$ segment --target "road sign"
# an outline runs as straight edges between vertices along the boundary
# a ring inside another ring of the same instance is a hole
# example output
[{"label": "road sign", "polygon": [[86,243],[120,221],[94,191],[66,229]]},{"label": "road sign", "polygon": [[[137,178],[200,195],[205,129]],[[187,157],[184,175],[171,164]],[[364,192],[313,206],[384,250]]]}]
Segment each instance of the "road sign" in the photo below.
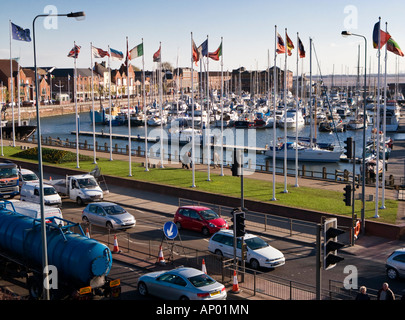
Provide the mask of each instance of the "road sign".
[{"label": "road sign", "polygon": [[172,239],[176,238],[178,234],[178,230],[176,225],[173,222],[169,221],[164,224],[163,229],[165,235],[168,239]]}]

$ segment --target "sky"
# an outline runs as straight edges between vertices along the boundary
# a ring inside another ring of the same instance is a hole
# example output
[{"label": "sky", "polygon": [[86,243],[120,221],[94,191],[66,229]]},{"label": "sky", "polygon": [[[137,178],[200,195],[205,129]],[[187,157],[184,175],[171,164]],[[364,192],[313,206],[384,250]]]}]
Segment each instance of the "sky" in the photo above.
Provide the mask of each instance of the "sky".
[{"label": "sky", "polygon": [[[340,31],[345,30],[367,37],[367,73],[377,73],[378,65],[377,50],[372,48],[372,33],[374,25],[381,16],[381,27],[384,31],[386,22],[390,34],[405,52],[405,21],[403,17],[405,10],[405,1],[401,0],[337,0],[333,1],[311,0],[306,1],[240,0],[162,0],[146,1],[134,0],[108,1],[72,0],[68,1],[54,0],[21,0],[17,2],[0,0],[0,55],[0,59],[10,59],[10,47],[9,21],[25,29],[30,29],[32,38],[32,27],[35,16],[52,12],[62,14],[83,10],[87,16],[81,21],[65,17],[39,17],[35,23],[37,66],[69,68],[74,66],[74,59],[66,57],[75,42],[82,47],[77,62],[77,67],[88,68],[91,64],[90,43],[106,51],[109,47],[126,53],[126,36],[130,49],[141,43],[143,38],[145,66],[147,70],[154,70],[158,65],[151,60],[153,55],[161,46],[162,62],[168,62],[174,67],[191,67],[191,32],[197,47],[208,38],[210,52],[216,51],[223,37],[223,71],[232,70],[242,66],[249,70],[262,70],[274,64],[275,27],[284,38],[285,28],[295,47],[292,56],[287,58],[287,68],[296,74],[297,31],[305,47],[306,58],[300,59],[298,72],[310,73],[309,38],[313,40],[312,71],[314,75],[319,74],[318,63],[322,74],[357,74],[358,48],[360,44],[360,61],[361,75],[364,71],[364,39],[356,36],[342,37]],[[22,67],[34,66],[33,42],[11,40],[11,57],[19,57]],[[405,57],[398,57],[389,51],[387,63],[388,73],[395,73],[398,65],[400,72],[405,72]],[[209,70],[221,71],[220,62],[209,60]],[[277,55],[276,64],[284,69],[285,55]],[[131,61],[137,67],[142,68],[142,57]],[[385,49],[379,62],[384,73]],[[111,61],[111,68],[119,68],[121,62]],[[92,60],[102,62],[106,58]]]}]

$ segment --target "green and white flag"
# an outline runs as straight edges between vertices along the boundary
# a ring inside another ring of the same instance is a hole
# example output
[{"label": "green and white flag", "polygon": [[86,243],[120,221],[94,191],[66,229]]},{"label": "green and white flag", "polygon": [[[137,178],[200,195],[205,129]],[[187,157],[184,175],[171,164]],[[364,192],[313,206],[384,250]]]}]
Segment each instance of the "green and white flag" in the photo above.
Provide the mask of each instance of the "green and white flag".
[{"label": "green and white flag", "polygon": [[132,49],[130,51],[129,59],[131,60],[138,57],[143,56],[143,43],[140,44]]}]

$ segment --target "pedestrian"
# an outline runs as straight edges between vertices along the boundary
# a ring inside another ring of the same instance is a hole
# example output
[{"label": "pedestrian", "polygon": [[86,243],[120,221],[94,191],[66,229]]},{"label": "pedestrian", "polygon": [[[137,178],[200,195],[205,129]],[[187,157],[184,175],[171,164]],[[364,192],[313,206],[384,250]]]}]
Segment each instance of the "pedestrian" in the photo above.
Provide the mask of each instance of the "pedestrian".
[{"label": "pedestrian", "polygon": [[216,150],[214,153],[214,169],[218,167],[219,165],[219,158],[220,158],[218,153]]},{"label": "pedestrian", "polygon": [[361,286],[359,289],[359,292],[356,297],[355,300],[363,301],[368,300],[370,300],[370,298],[368,294],[367,293],[367,288],[365,286]]},{"label": "pedestrian", "polygon": [[190,164],[190,168],[192,168],[193,163],[192,162],[191,152],[188,152],[188,163]]},{"label": "pedestrian", "polygon": [[395,300],[395,296],[391,289],[389,289],[389,287],[388,283],[383,283],[382,287],[378,292],[377,296],[377,300]]},{"label": "pedestrian", "polygon": [[182,159],[182,168],[185,169],[183,168],[189,169],[188,162],[189,164],[189,157],[188,153],[184,153]]}]

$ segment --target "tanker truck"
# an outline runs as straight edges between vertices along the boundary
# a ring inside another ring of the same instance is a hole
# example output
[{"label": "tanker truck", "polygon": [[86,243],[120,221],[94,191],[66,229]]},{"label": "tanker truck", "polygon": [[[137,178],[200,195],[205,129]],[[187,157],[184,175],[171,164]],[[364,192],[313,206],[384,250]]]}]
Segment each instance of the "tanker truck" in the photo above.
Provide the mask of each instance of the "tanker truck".
[{"label": "tanker truck", "polygon": [[[92,299],[97,296],[115,298],[120,296],[121,289],[119,280],[112,280],[107,278],[112,266],[112,254],[109,248],[96,240],[86,237],[80,225],[58,217],[47,217],[46,230],[48,261],[48,266],[53,267],[52,272],[57,279],[52,278],[52,283],[50,287],[50,297],[55,300],[70,299],[76,299],[83,300]],[[0,272],[11,271],[13,275],[26,278],[27,287],[31,298],[40,299],[43,291],[42,252],[41,220],[18,213],[11,201],[0,201]],[[63,220],[63,225],[59,222]]]}]

